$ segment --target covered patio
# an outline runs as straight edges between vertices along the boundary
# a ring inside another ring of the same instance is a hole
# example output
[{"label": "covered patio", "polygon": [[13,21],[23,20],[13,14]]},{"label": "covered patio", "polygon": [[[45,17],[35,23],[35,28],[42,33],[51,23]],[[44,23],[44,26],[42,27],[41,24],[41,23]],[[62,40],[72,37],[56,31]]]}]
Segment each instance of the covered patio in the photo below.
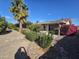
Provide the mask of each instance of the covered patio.
[{"label": "covered patio", "polygon": [[59,33],[57,34],[60,35],[60,29],[62,25],[70,25],[71,23],[71,19],[64,19],[60,20],[52,21],[49,22],[37,23],[41,25],[41,31],[51,31],[55,30]]}]

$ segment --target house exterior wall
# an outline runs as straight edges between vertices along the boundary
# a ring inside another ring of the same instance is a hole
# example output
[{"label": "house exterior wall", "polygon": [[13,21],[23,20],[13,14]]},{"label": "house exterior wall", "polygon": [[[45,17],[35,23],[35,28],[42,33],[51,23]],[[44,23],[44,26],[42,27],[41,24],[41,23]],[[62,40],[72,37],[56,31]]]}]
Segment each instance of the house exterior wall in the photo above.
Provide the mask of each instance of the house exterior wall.
[{"label": "house exterior wall", "polygon": [[41,26],[41,30],[46,31],[50,31],[58,29],[59,25],[57,24],[42,24]]},{"label": "house exterior wall", "polygon": [[51,30],[55,30],[60,26],[58,24],[50,24],[49,27],[50,32]]},{"label": "house exterior wall", "polygon": [[55,22],[50,23],[52,22],[50,22],[42,24],[41,23],[41,27],[42,31],[51,31],[56,30],[59,36],[60,34],[60,30],[62,25],[71,25],[72,23],[70,19],[66,19],[58,22],[53,23]]},{"label": "house exterior wall", "polygon": [[41,30],[42,30],[46,31],[46,24],[41,24]]}]

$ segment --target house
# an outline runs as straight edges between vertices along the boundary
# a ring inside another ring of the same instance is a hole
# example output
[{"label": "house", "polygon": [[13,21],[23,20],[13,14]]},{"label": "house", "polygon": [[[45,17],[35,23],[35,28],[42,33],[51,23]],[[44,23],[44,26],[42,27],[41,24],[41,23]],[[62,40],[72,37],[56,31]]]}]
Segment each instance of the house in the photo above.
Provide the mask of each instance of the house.
[{"label": "house", "polygon": [[41,30],[44,31],[48,31],[57,30],[59,35],[60,35],[60,30],[61,26],[65,24],[65,25],[69,25],[72,24],[71,19],[70,18],[66,18],[64,19],[57,20],[55,21],[51,21],[39,23],[37,24],[41,25]]}]

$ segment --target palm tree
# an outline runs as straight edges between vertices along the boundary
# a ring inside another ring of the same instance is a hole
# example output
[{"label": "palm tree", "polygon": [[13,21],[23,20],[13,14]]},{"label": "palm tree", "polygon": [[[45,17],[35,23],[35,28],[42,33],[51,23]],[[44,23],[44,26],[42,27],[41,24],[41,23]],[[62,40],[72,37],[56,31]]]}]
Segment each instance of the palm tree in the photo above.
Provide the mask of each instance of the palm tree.
[{"label": "palm tree", "polygon": [[21,33],[22,29],[22,24],[26,23],[26,18],[28,15],[28,7],[24,4],[24,0],[13,0],[11,3],[12,5],[10,9],[10,10],[13,14],[15,19],[19,22],[19,26],[20,28],[19,30]]}]

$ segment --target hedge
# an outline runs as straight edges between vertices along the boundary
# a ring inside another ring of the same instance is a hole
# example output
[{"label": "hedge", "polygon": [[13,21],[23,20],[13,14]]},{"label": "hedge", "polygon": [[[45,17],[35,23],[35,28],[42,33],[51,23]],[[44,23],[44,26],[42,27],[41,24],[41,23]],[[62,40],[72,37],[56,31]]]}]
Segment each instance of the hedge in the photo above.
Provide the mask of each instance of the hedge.
[{"label": "hedge", "polygon": [[39,32],[40,30],[40,25],[36,24],[32,24],[29,26],[27,27],[32,31]]},{"label": "hedge", "polygon": [[49,47],[50,46],[53,39],[51,35],[48,34],[48,35],[37,32],[31,31],[27,31],[24,33],[27,39],[31,41],[35,41],[40,47],[45,48]]},{"label": "hedge", "polygon": [[6,31],[7,25],[7,20],[6,22],[5,17],[0,17],[0,34]]},{"label": "hedge", "polygon": [[37,32],[29,31],[27,33],[26,31],[26,35],[25,33],[27,39],[31,41],[35,41],[38,37]]}]

